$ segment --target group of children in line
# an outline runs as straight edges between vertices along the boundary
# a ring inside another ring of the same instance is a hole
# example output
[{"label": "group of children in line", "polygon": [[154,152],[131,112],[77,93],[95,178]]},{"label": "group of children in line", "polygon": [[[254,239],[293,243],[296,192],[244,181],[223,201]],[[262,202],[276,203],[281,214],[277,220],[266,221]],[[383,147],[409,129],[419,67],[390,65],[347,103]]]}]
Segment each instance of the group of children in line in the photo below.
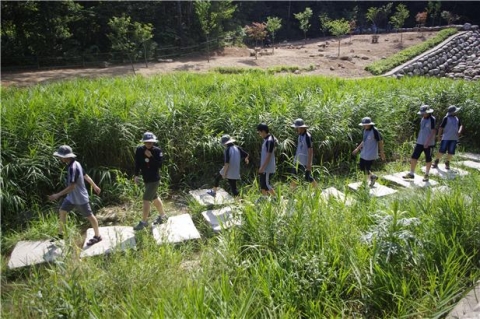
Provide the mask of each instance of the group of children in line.
[{"label": "group of children in line", "polygon": [[[430,168],[438,168],[441,157],[447,153],[447,159],[445,163],[445,169],[450,169],[450,161],[455,152],[456,146],[463,127],[456,114],[461,109],[455,106],[450,106],[437,132],[435,118],[432,114],[433,110],[427,105],[422,105],[417,114],[421,115],[420,129],[411,159],[410,171],[402,178],[409,179],[415,178],[415,168],[421,153],[425,152],[426,164],[426,170],[423,180],[428,183]],[[58,193],[49,196],[49,200],[55,200],[67,194],[60,207],[59,214],[59,233],[58,238],[62,238],[65,226],[66,216],[73,208],[77,208],[83,216],[89,220],[94,230],[94,236],[86,244],[91,245],[101,242],[102,238],[99,232],[98,222],[90,207],[88,193],[85,186],[85,181],[91,185],[96,193],[100,194],[101,190],[88,175],[84,174],[82,166],[75,160],[76,156],[68,145],[63,145],[54,153],[67,167],[67,175],[66,188]],[[139,176],[141,172],[145,187],[143,198],[142,220],[133,229],[139,230],[147,228],[151,202],[155,206],[159,214],[153,224],[162,224],[167,220],[162,201],[157,193],[160,181],[159,171],[163,161],[163,154],[161,148],[153,144],[159,142],[152,132],[145,132],[141,141],[143,145],[137,147],[135,154],[135,183],[139,183]],[[360,150],[360,157],[359,166],[366,176],[368,185],[373,188],[378,177],[371,170],[372,165],[379,156],[385,162],[384,142],[381,134],[376,128],[370,117],[364,117],[359,125],[363,127],[363,138],[361,142],[352,152],[355,156]],[[304,175],[305,180],[315,187],[319,186],[312,175],[313,155],[313,139],[302,118],[297,118],[291,126],[296,130],[298,136],[296,149],[291,172],[293,178],[290,186],[295,187],[300,175]],[[248,164],[250,155],[240,147],[234,144],[235,140],[228,135],[223,135],[220,142],[225,147],[224,154],[224,165],[215,177],[214,188],[208,191],[211,196],[215,196],[221,179],[226,179],[230,187],[230,192],[234,197],[240,194],[236,183],[240,178],[240,166],[242,159]],[[263,142],[261,147],[260,166],[258,170],[260,189],[263,196],[275,196],[275,191],[271,184],[271,179],[276,170],[275,150],[276,144],[276,139],[270,132],[267,124],[262,123],[257,126],[257,131]],[[432,166],[432,154],[436,136],[441,141],[439,151]]]}]

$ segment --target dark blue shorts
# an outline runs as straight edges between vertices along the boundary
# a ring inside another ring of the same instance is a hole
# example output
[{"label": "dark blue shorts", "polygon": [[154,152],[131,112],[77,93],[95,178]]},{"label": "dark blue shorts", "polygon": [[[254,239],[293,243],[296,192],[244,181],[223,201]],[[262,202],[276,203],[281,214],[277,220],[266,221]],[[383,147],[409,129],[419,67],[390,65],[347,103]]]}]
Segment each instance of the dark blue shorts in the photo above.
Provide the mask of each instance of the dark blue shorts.
[{"label": "dark blue shorts", "polygon": [[442,140],[440,144],[439,153],[445,154],[448,150],[448,154],[455,154],[455,153],[457,142],[456,140]]},{"label": "dark blue shorts", "polygon": [[291,170],[291,174],[295,176],[293,177],[297,177],[299,175],[303,175],[305,176],[305,180],[311,183],[312,182],[314,182],[314,178],[312,176],[311,171],[307,171],[305,166],[301,164],[297,164],[299,165],[295,165]]},{"label": "dark blue shorts", "polygon": [[373,165],[374,160],[366,160],[362,158],[360,158],[359,166],[361,170],[367,173],[371,171],[372,163]]},{"label": "dark blue shorts", "polygon": [[88,202],[84,204],[77,205],[72,203],[68,200],[64,199],[60,207],[60,210],[67,212],[69,212],[75,209],[84,217],[88,217],[93,215],[93,213],[89,203]]},{"label": "dark blue shorts", "polygon": [[413,159],[414,159],[418,160],[422,152],[426,153],[425,154],[426,163],[428,163],[432,162],[432,150],[433,146],[427,147],[429,148],[424,148],[424,145],[420,144],[416,144],[414,151],[411,157]]},{"label": "dark blue shorts", "polygon": [[260,189],[268,191],[273,189],[274,188],[270,185],[270,181],[273,175],[273,173],[260,173],[259,175],[260,185]]}]

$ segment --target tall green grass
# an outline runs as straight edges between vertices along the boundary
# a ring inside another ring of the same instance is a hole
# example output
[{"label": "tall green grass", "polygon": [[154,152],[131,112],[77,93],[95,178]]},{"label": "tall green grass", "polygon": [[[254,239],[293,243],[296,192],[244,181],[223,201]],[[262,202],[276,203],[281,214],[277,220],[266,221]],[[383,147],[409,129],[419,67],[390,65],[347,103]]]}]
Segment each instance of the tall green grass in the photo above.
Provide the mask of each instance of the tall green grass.
[{"label": "tall green grass", "polygon": [[159,144],[164,150],[166,161],[162,173],[162,188],[166,193],[170,189],[185,189],[210,183],[212,174],[217,171],[222,162],[222,149],[218,138],[225,133],[232,135],[251,155],[252,164],[244,169],[246,182],[251,181],[258,164],[260,140],[254,127],[260,122],[266,122],[281,143],[277,153],[280,176],[288,167],[288,162],[293,155],[296,136],[290,125],[295,118],[302,117],[310,127],[315,144],[314,165],[322,177],[333,173],[347,173],[354,160],[350,155],[356,143],[361,142],[361,130],[358,124],[363,116],[371,116],[386,139],[387,156],[398,157],[398,150],[413,140],[418,125],[416,112],[420,104],[427,103],[435,109],[435,115],[440,118],[451,103],[463,107],[460,116],[466,128],[462,142],[468,148],[479,148],[480,96],[477,83],[439,79],[379,79],[345,80],[335,78],[286,76],[279,77],[257,74],[233,75],[180,73],[172,75],[145,78],[141,76],[92,80],[77,80],[27,88],[2,88],[2,172],[2,229],[21,226],[47,204],[46,195],[62,187],[61,175],[63,168],[52,155],[60,144],[70,144],[86,170],[103,188],[103,205],[117,203],[135,191],[130,179],[133,172],[133,153],[144,131],[153,131],[159,138]]},{"label": "tall green grass", "polygon": [[[300,188],[293,192],[280,183],[277,189],[285,201],[266,201],[258,205],[250,204],[256,199],[255,190],[247,191],[242,216],[243,225],[212,237],[203,235],[203,240],[177,245],[157,245],[147,232],[137,233],[137,249],[79,260],[77,250],[69,250],[65,259],[55,263],[2,272],[2,316],[13,318],[49,318],[53,317],[100,318],[340,318],[350,317],[371,318],[436,318],[445,315],[463,294],[479,277],[480,217],[476,210],[480,203],[478,196],[465,196],[480,188],[480,175],[473,173],[469,176],[447,183],[451,193],[439,194],[429,190],[401,191],[399,196],[382,199],[364,197],[362,193],[351,194],[356,201],[351,207],[332,199],[327,202],[310,189]],[[202,211],[194,208],[191,212],[195,219]]]}]

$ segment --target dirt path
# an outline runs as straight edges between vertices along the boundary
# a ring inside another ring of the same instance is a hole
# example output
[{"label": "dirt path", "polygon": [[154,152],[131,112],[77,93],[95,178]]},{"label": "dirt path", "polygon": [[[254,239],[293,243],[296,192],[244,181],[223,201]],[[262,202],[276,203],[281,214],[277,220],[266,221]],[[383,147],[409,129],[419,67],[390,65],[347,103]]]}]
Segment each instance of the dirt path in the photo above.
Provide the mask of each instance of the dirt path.
[{"label": "dirt path", "polygon": [[[333,38],[320,38],[308,40],[306,45],[303,41],[279,44],[275,50],[274,55],[259,55],[257,60],[249,54],[249,49],[228,47],[221,52],[217,52],[208,63],[204,57],[184,58],[175,59],[171,62],[151,63],[147,69],[144,64],[139,63],[135,65],[136,74],[148,75],[180,71],[197,72],[206,72],[210,69],[218,67],[256,67],[264,69],[277,66],[297,66],[302,69],[314,67],[313,71],[301,71],[301,73],[316,75],[334,76],[346,78],[358,78],[372,76],[363,68],[372,62],[394,54],[402,49],[399,44],[400,34],[392,33],[390,34],[381,34],[377,44],[371,44],[371,35],[357,35],[346,37],[341,40],[340,56],[347,60],[338,59],[338,41]],[[92,78],[106,76],[119,76],[133,74],[130,64],[103,68],[85,68],[63,69],[23,72],[2,72],[1,79],[2,86],[26,86],[41,83],[78,78]],[[420,43],[434,36],[435,32],[423,33],[423,37],[419,32],[407,32],[402,35],[404,48]]]}]

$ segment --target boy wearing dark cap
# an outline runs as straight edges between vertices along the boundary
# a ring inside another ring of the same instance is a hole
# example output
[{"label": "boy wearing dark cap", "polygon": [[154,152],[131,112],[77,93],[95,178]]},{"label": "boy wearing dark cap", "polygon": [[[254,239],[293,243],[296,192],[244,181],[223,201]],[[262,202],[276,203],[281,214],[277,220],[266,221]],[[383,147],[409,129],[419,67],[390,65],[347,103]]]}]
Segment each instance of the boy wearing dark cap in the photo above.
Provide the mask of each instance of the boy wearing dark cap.
[{"label": "boy wearing dark cap", "polygon": [[49,200],[53,201],[64,195],[67,195],[63,201],[59,210],[59,232],[58,237],[59,239],[63,238],[63,234],[66,222],[67,213],[76,208],[81,214],[81,215],[89,220],[94,231],[94,236],[87,243],[88,246],[101,242],[102,238],[99,232],[98,221],[94,215],[90,206],[88,192],[85,186],[85,180],[93,186],[96,193],[100,193],[100,189],[88,175],[84,174],[83,168],[79,162],[75,160],[76,156],[73,152],[71,147],[67,145],[61,145],[53,155],[59,158],[63,163],[67,165],[67,173],[66,188],[55,194],[48,196]]},{"label": "boy wearing dark cap", "polygon": [[261,151],[261,156],[259,172],[260,186],[261,191],[264,196],[269,195],[276,196],[275,192],[273,188],[270,184],[271,177],[272,177],[276,170],[275,156],[274,152],[275,148],[275,139],[269,132],[269,127],[264,123],[262,123],[257,126],[257,131],[259,135],[263,140]]},{"label": "boy wearing dark cap", "polygon": [[378,177],[372,173],[371,168],[373,163],[377,158],[380,150],[380,156],[383,161],[385,161],[384,146],[383,138],[378,130],[374,127],[375,123],[371,119],[370,117],[364,117],[359,125],[364,127],[363,135],[363,139],[361,143],[354,149],[353,154],[357,154],[359,150],[361,150],[360,157],[360,161],[359,165],[361,170],[364,172],[370,187],[373,187]]},{"label": "boy wearing dark cap", "polygon": [[443,119],[440,125],[438,132],[438,140],[441,140],[440,145],[439,151],[436,156],[436,158],[432,166],[433,168],[437,168],[440,160],[444,154],[448,152],[447,156],[447,160],[445,162],[445,169],[448,170],[450,169],[450,162],[453,155],[455,154],[456,146],[458,142],[459,136],[463,132],[463,127],[460,120],[455,114],[462,108],[458,108],[453,105],[448,108],[446,116]]},{"label": "boy wearing dark cap", "polygon": [[153,144],[159,141],[152,132],[145,132],[141,141],[145,144],[137,147],[135,154],[135,175],[134,179],[135,183],[139,183],[139,174],[142,173],[145,189],[143,199],[142,220],[134,228],[134,230],[143,230],[148,224],[148,219],[150,211],[151,201],[158,211],[159,215],[153,224],[163,224],[167,219],[163,206],[163,202],[157,194],[160,181],[159,168],[160,170],[163,160],[163,154],[161,149]]},{"label": "boy wearing dark cap", "polygon": [[414,179],[415,175],[414,174],[416,165],[421,154],[423,151],[425,153],[426,163],[426,171],[423,179],[424,183],[429,181],[429,173],[432,163],[432,150],[435,144],[435,135],[436,131],[435,126],[435,118],[431,114],[435,111],[428,106],[430,105],[422,105],[417,113],[417,114],[422,116],[420,123],[420,130],[418,134],[416,145],[412,154],[410,164],[410,172],[403,176],[404,179]]},{"label": "boy wearing dark cap", "polygon": [[216,174],[214,188],[207,193],[215,197],[221,179],[227,179],[230,187],[231,194],[234,196],[238,196],[239,192],[237,188],[237,180],[240,180],[240,167],[241,159],[243,159],[248,166],[249,162],[249,154],[245,152],[242,148],[234,144],[235,140],[228,135],[223,135],[221,138],[221,144],[225,147],[224,154],[224,165],[221,170]]},{"label": "boy wearing dark cap", "polygon": [[[297,118],[291,126],[295,129],[298,135],[296,152],[293,163],[292,174],[295,177],[300,174],[304,173],[305,177],[305,180],[315,187],[319,186],[312,175],[313,151],[313,141],[311,135],[307,130],[308,127],[301,118]],[[297,184],[295,180],[292,180],[291,186],[294,188]]]}]

